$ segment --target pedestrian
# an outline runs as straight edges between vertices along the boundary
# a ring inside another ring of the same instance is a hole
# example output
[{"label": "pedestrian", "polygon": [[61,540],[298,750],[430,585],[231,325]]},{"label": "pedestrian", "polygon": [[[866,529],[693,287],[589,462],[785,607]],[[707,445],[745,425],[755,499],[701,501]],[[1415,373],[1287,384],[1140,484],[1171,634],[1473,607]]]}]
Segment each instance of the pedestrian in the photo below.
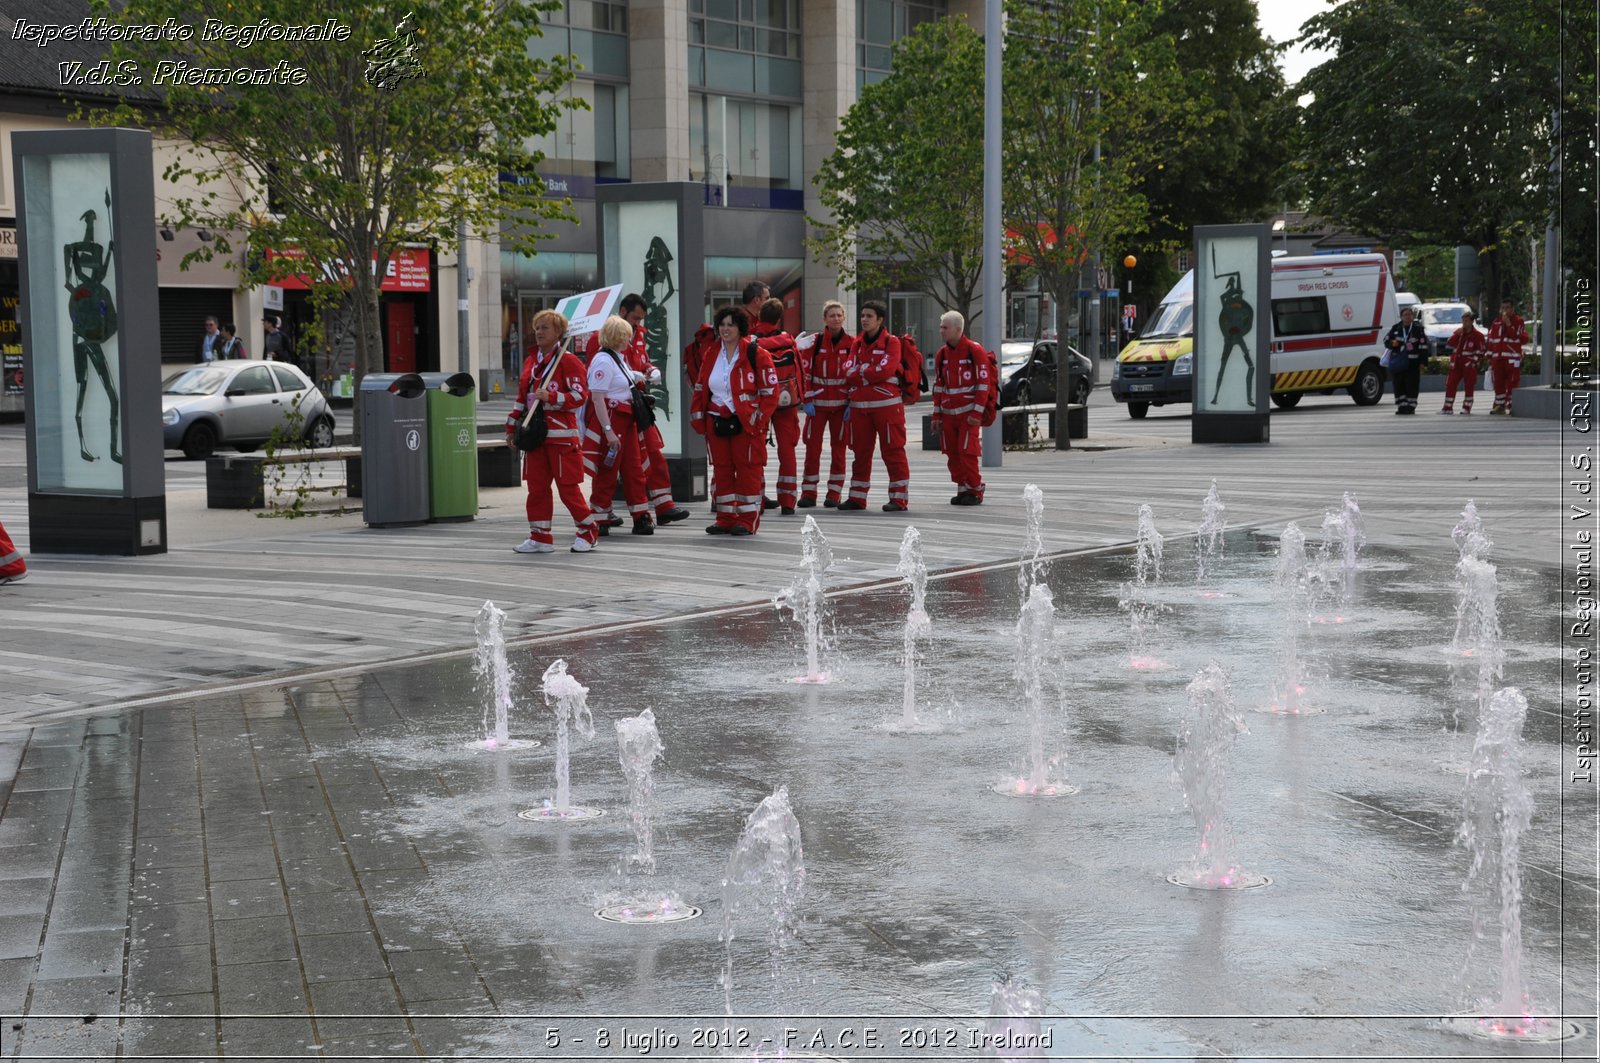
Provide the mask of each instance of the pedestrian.
[{"label": "pedestrian", "polygon": [[1514,312],[1514,305],[1510,297],[1501,300],[1499,315],[1489,327],[1485,342],[1492,359],[1492,378],[1495,394],[1490,415],[1510,415],[1512,411],[1512,393],[1520,382],[1523,347],[1531,341],[1522,318]]},{"label": "pedestrian", "polygon": [[1388,352],[1388,366],[1395,390],[1397,415],[1415,414],[1420,377],[1421,360],[1429,347],[1423,325],[1415,321],[1414,310],[1408,306],[1401,311],[1401,320],[1389,330],[1383,342]]},{"label": "pedestrian", "polygon": [[1488,350],[1485,334],[1475,327],[1475,316],[1471,310],[1463,310],[1460,327],[1448,338],[1447,345],[1451,352],[1444,403],[1440,413],[1446,415],[1454,414],[1453,406],[1458,385],[1465,385],[1461,414],[1471,415],[1474,393],[1479,373],[1484,366]]},{"label": "pedestrian", "polygon": [[22,582],[28,578],[26,561],[9,536],[3,524],[0,524],[0,585]]},{"label": "pedestrian", "polygon": [[777,408],[772,418],[773,435],[777,452],[778,472],[776,489],[777,501],[783,515],[794,515],[798,499],[799,487],[797,452],[801,432],[800,411],[806,388],[805,376],[795,338],[781,327],[785,307],[780,299],[769,298],[762,304],[759,321],[752,329],[752,338],[772,357],[777,383]]},{"label": "pedestrian", "polygon": [[286,337],[280,328],[280,320],[277,316],[269,314],[263,317],[265,336],[262,351],[265,360],[293,362]]},{"label": "pedestrian", "polygon": [[243,344],[237,337],[235,325],[231,322],[222,326],[221,331],[222,341],[216,349],[216,359],[243,359],[248,357]]},{"label": "pedestrian", "polygon": [[722,307],[713,318],[720,345],[704,362],[690,404],[690,427],[705,437],[713,469],[713,498],[715,522],[705,530],[711,535],[749,536],[758,530],[761,517],[768,423],[777,407],[776,374],[769,355],[748,338],[750,320],[742,307]]},{"label": "pedestrian", "polygon": [[847,402],[844,377],[845,365],[855,338],[844,329],[845,309],[840,302],[830,300],[823,305],[824,330],[815,336],[802,336],[799,342],[814,341],[809,350],[809,361],[805,362],[807,351],[802,348],[802,359],[805,364],[805,456],[799,508],[815,507],[818,492],[822,443],[825,433],[829,444],[829,477],[823,503],[826,508],[836,507],[843,497],[846,457],[844,413]]},{"label": "pedestrian", "polygon": [[982,504],[985,488],[980,469],[983,419],[990,414],[997,396],[987,351],[964,334],[965,319],[959,312],[949,311],[941,316],[939,329],[944,343],[934,355],[933,402],[939,431],[940,449],[945,453],[951,478],[956,487],[956,493],[949,501],[955,506],[974,506]]},{"label": "pedestrian", "polygon": [[[690,511],[677,505],[672,494],[670,466],[664,451],[664,440],[658,426],[653,424],[639,432],[641,456],[646,488],[657,526],[664,526],[690,517]],[[646,322],[649,307],[642,295],[630,293],[623,296],[619,304],[620,315],[632,328],[632,339],[622,354],[628,367],[642,374],[648,390],[660,389],[663,381],[663,371],[650,360]],[[598,333],[590,339],[588,356],[592,365],[592,354],[598,351],[599,339]],[[655,396],[652,392],[651,403],[654,410]]]},{"label": "pedestrian", "polygon": [[578,422],[588,397],[582,360],[562,347],[568,325],[564,315],[549,309],[537,312],[533,320],[533,343],[521,371],[518,395],[506,425],[508,441],[515,444],[517,431],[531,410],[533,418],[542,415],[549,429],[543,442],[524,450],[523,476],[528,488],[526,510],[529,522],[529,537],[513,549],[519,553],[548,553],[554,551],[552,528],[553,491],[558,491],[576,526],[576,536],[570,550],[581,554],[592,550],[598,538],[594,517],[582,492],[584,473]]},{"label": "pedestrian", "polygon": [[647,379],[645,375],[629,367],[622,354],[633,338],[634,330],[623,317],[612,314],[596,335],[599,342],[589,361],[586,381],[589,393],[585,431],[584,466],[592,478],[589,502],[598,534],[603,537],[623,522],[611,511],[619,474],[636,536],[654,534],[645,484],[639,435],[633,403],[633,386]]},{"label": "pedestrian", "polygon": [[208,364],[214,361],[216,357],[215,348],[221,341],[217,317],[207,316],[204,322],[204,332],[200,343],[200,347],[196,360],[196,364]]},{"label": "pedestrian", "polygon": [[863,510],[867,504],[875,446],[881,446],[888,479],[888,500],[881,508],[887,512],[903,512],[908,509],[909,465],[905,447],[907,438],[902,391],[901,346],[898,339],[886,328],[887,310],[882,302],[868,301],[860,307],[861,334],[854,340],[845,373],[849,404],[845,415],[850,424],[852,461],[849,497],[837,507],[839,511]]},{"label": "pedestrian", "polygon": [[[746,285],[741,291],[741,302],[750,323],[751,335],[755,334],[759,327],[761,308],[771,296],[770,287],[763,282],[755,281]],[[763,487],[762,510],[770,510],[778,507],[778,501],[766,495]]]}]

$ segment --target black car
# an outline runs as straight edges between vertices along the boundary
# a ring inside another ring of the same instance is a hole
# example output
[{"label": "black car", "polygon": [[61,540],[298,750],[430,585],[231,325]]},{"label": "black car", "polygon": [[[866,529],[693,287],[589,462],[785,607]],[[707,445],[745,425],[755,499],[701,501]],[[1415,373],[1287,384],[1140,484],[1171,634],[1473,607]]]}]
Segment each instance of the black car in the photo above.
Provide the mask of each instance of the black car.
[{"label": "black car", "polygon": [[[999,401],[1002,408],[1057,402],[1057,360],[1058,340],[1003,340],[999,354],[1001,384]],[[1073,361],[1073,403],[1086,403],[1092,389],[1092,364],[1089,358],[1070,346],[1065,346],[1066,351]]]}]

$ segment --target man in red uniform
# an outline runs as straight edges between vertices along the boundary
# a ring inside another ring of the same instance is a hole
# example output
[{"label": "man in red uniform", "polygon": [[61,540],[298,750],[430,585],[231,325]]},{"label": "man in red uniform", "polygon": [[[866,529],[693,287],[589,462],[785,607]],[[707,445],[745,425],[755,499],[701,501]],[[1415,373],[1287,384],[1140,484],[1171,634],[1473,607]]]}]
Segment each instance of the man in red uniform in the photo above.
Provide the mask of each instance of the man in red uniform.
[{"label": "man in red uniform", "polygon": [[1514,312],[1514,304],[1510,298],[1501,300],[1500,314],[1488,329],[1486,341],[1492,360],[1492,372],[1495,395],[1491,415],[1510,415],[1512,411],[1512,393],[1520,381],[1520,370],[1523,346],[1531,342],[1523,319]]},{"label": "man in red uniform", "polygon": [[864,302],[860,314],[861,333],[853,343],[845,374],[853,456],[849,497],[838,506],[839,511],[865,510],[875,446],[881,445],[889,481],[888,500],[881,509],[887,512],[903,512],[908,509],[909,465],[905,447],[907,438],[901,383],[901,346],[898,339],[886,329],[887,308],[879,301]]},{"label": "man in red uniform", "polygon": [[27,566],[22,554],[15,546],[1,523],[0,525],[0,585],[21,582],[27,578]]},{"label": "man in red uniform", "polygon": [[771,419],[778,457],[777,500],[784,515],[794,515],[799,485],[796,453],[800,437],[800,409],[806,389],[805,373],[795,339],[781,327],[785,307],[781,299],[769,298],[762,305],[759,320],[752,329],[751,338],[772,357],[777,383],[777,408]]},{"label": "man in red uniform", "polygon": [[741,307],[723,307],[714,318],[719,340],[718,347],[704,362],[690,405],[690,427],[705,438],[712,466],[715,522],[706,529],[708,534],[744,536],[757,532],[761,517],[768,423],[777,406],[776,375],[769,355],[747,337],[748,319]]},{"label": "man in red uniform", "polygon": [[546,553],[554,551],[552,527],[554,485],[577,526],[572,552],[590,552],[599,538],[595,520],[582,491],[585,475],[578,422],[588,398],[585,370],[581,358],[561,348],[567,327],[566,319],[553,309],[536,313],[533,324],[534,341],[521,373],[518,396],[506,423],[508,441],[512,441],[531,403],[540,402],[549,429],[544,443],[524,452],[523,478],[528,490],[526,509],[529,522],[529,538],[512,549],[519,553]]},{"label": "man in red uniform", "polygon": [[980,469],[983,417],[990,401],[991,381],[988,356],[983,348],[964,334],[964,318],[959,312],[951,311],[941,316],[940,333],[945,343],[934,355],[933,403],[938,419],[941,450],[946,454],[948,469],[958,492],[950,500],[953,505],[974,506],[982,504],[985,488]]},{"label": "man in red uniform", "polygon": [[1464,384],[1463,415],[1469,415],[1472,411],[1474,393],[1481,362],[1487,355],[1487,345],[1484,333],[1476,328],[1474,313],[1470,309],[1463,311],[1461,327],[1452,334],[1446,344],[1452,352],[1447,376],[1445,398],[1440,414],[1449,415],[1454,414],[1453,405],[1458,384]]},{"label": "man in red uniform", "polygon": [[799,508],[815,507],[818,490],[822,442],[825,432],[829,441],[830,471],[823,505],[828,508],[837,507],[843,495],[846,458],[844,413],[847,403],[844,375],[845,367],[854,339],[844,328],[845,307],[837,301],[828,301],[823,308],[824,330],[810,339],[814,342],[809,352],[801,351],[805,369],[805,458]]}]

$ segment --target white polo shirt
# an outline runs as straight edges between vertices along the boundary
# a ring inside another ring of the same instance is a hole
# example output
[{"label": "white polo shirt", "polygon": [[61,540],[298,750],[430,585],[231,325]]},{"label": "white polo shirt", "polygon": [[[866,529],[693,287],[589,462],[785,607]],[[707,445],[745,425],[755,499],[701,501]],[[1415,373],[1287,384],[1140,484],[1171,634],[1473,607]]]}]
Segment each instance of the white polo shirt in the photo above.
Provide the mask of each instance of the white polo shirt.
[{"label": "white polo shirt", "polygon": [[588,370],[587,383],[590,392],[608,401],[621,403],[629,401],[631,386],[638,374],[622,368],[607,350],[602,348],[592,356]]},{"label": "white polo shirt", "polygon": [[731,354],[725,346],[720,348],[709,378],[712,403],[732,411],[735,407],[731,389],[731,371],[738,357],[738,349],[736,345]]}]

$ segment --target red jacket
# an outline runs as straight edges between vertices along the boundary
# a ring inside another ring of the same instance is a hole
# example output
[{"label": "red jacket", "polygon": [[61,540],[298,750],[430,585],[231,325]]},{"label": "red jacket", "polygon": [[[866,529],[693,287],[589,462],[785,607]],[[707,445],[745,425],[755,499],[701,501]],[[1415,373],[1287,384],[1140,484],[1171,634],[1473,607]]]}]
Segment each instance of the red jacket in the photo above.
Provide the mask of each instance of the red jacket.
[{"label": "red jacket", "polygon": [[[805,366],[795,345],[795,338],[775,324],[758,323],[752,330],[751,337],[760,347],[771,355],[776,376],[778,403],[779,408],[797,408],[803,403],[807,388]],[[784,391],[788,392],[788,403],[783,402]]]},{"label": "red jacket", "polygon": [[[626,349],[619,352],[628,368],[646,374],[647,378],[659,373],[651,363],[646,345],[646,329],[642,325],[635,329],[632,339]],[[584,362],[591,362],[594,356],[600,349],[599,332],[590,334],[585,346]]]},{"label": "red jacket", "polygon": [[815,344],[809,352],[802,352],[802,357],[806,364],[806,385],[805,399],[820,409],[844,407],[847,403],[845,372],[855,338],[842,328],[837,339],[832,339],[825,328],[817,335]]},{"label": "red jacket", "polygon": [[1509,326],[1498,315],[1488,329],[1486,340],[1489,352],[1495,356],[1508,358],[1513,365],[1520,365],[1523,346],[1531,341],[1526,330],[1524,320],[1513,313]]},{"label": "red jacket", "polygon": [[717,352],[720,346],[720,341],[714,328],[708,324],[702,324],[683,350],[683,365],[686,379],[691,387],[699,381],[704,363]]},{"label": "red jacket", "polygon": [[777,408],[776,374],[770,354],[748,337],[740,340],[738,355],[733,364],[730,376],[730,385],[734,406],[732,411],[720,411],[712,404],[710,379],[721,353],[720,345],[701,361],[699,378],[695,385],[690,405],[690,425],[698,434],[707,435],[711,416],[736,412],[746,431],[764,440],[768,424]]},{"label": "red jacket", "polygon": [[1464,324],[1453,333],[1446,343],[1455,357],[1475,361],[1486,354],[1488,349],[1485,334],[1474,326]]},{"label": "red jacket", "polygon": [[884,326],[871,341],[863,334],[854,340],[846,365],[844,376],[850,405],[863,408],[875,408],[903,404],[899,379],[901,364],[901,347],[898,339]]},{"label": "red jacket", "polygon": [[[578,419],[587,402],[586,370],[581,358],[569,352],[560,352],[560,359],[550,383],[557,391],[556,401],[543,403],[548,429],[545,446],[577,448],[580,443]],[[507,432],[514,431],[527,411],[529,390],[539,386],[550,368],[549,356],[531,347],[521,372],[517,398],[507,421]]]},{"label": "red jacket", "polygon": [[969,337],[963,335],[956,345],[941,345],[934,355],[935,366],[932,390],[935,409],[943,415],[981,415],[988,404],[992,385],[988,356],[984,348]]}]

